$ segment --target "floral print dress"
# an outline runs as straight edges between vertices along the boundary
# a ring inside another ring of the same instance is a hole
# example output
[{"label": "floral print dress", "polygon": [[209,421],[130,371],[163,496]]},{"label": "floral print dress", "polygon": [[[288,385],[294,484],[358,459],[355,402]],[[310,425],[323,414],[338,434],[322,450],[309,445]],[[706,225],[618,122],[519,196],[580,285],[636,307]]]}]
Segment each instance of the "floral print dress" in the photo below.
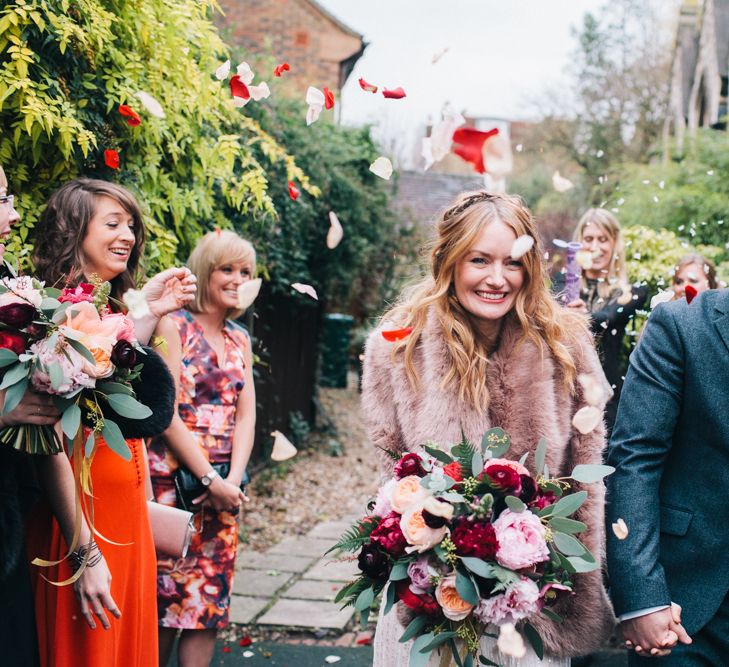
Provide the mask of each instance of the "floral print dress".
[{"label": "floral print dress", "polygon": [[[244,385],[245,358],[244,353],[248,344],[246,331],[231,322],[226,322],[224,329],[224,359],[218,360],[216,354],[204,337],[202,328],[186,310],[180,310],[170,315],[180,333],[182,349],[181,375],[178,396],[178,412],[184,423],[204,450],[211,463],[230,462],[237,402]],[[205,506],[195,517],[196,529],[187,556],[179,559],[162,558],[158,559],[158,609],[159,625],[163,627],[189,629],[217,629],[227,626],[238,536],[237,515],[230,512],[220,512]],[[176,506],[174,475],[180,465],[163,437],[157,437],[149,445],[150,470],[155,497],[159,503]]]}]

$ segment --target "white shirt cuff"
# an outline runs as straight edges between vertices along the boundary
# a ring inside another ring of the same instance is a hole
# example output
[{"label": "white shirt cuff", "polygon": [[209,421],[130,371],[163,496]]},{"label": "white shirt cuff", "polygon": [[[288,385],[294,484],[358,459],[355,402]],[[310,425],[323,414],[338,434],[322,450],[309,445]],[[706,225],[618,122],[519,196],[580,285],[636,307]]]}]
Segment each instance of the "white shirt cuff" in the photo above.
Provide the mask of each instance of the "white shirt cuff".
[{"label": "white shirt cuff", "polygon": [[659,605],[661,606],[656,606],[625,613],[619,616],[620,623],[622,622],[633,619],[653,613],[661,610],[670,608],[670,605]]}]

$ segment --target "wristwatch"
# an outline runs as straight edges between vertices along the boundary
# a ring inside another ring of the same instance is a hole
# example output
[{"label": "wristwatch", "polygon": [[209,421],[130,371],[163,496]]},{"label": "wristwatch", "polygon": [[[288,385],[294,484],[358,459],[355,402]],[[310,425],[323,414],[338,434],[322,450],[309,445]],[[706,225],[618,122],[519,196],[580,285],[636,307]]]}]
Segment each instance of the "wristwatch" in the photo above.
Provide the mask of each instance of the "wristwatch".
[{"label": "wristwatch", "polygon": [[203,486],[207,488],[211,485],[215,478],[219,476],[217,472],[213,469],[212,469],[200,478],[200,481]]}]

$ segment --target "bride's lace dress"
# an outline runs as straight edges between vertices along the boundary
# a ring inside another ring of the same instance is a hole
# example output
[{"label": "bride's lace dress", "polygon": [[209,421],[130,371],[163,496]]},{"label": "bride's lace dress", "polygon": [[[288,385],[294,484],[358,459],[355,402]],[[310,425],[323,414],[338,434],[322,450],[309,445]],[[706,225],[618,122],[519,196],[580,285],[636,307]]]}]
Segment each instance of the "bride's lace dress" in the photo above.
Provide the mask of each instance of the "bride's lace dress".
[{"label": "bride's lace dress", "polygon": [[[374,656],[373,667],[408,667],[412,641],[400,644],[399,639],[403,632],[403,627],[399,624],[395,610],[391,610],[387,615],[382,615],[384,604],[380,610],[374,641]],[[485,636],[481,641],[481,654],[503,667],[569,667],[571,661],[566,658],[553,658],[546,656],[540,661],[527,642],[527,655],[521,659],[503,656],[496,647],[496,640]],[[441,667],[441,657],[435,649],[427,663],[427,667]],[[456,665],[452,660],[448,666]]]}]

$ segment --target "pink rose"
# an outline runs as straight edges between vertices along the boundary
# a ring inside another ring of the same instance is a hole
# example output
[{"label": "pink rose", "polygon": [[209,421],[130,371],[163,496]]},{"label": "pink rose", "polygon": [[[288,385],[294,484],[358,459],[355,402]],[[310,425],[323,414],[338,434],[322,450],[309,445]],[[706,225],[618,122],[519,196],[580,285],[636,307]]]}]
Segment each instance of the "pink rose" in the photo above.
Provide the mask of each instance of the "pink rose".
[{"label": "pink rose", "polygon": [[513,570],[530,567],[535,564],[549,559],[549,553],[545,539],[545,529],[539,518],[528,510],[518,513],[505,509],[493,524],[499,546],[496,555],[496,560],[503,566]]},{"label": "pink rose", "polygon": [[529,617],[539,611],[539,589],[536,583],[529,579],[523,577],[509,585],[502,594],[480,600],[474,612],[475,616],[484,624],[492,623],[498,625],[509,623],[515,624],[519,620]]},{"label": "pink rose", "polygon": [[392,493],[397,481],[393,479],[391,479],[379,489],[376,498],[372,513],[377,516],[383,517],[392,512],[392,507],[390,501]]}]

